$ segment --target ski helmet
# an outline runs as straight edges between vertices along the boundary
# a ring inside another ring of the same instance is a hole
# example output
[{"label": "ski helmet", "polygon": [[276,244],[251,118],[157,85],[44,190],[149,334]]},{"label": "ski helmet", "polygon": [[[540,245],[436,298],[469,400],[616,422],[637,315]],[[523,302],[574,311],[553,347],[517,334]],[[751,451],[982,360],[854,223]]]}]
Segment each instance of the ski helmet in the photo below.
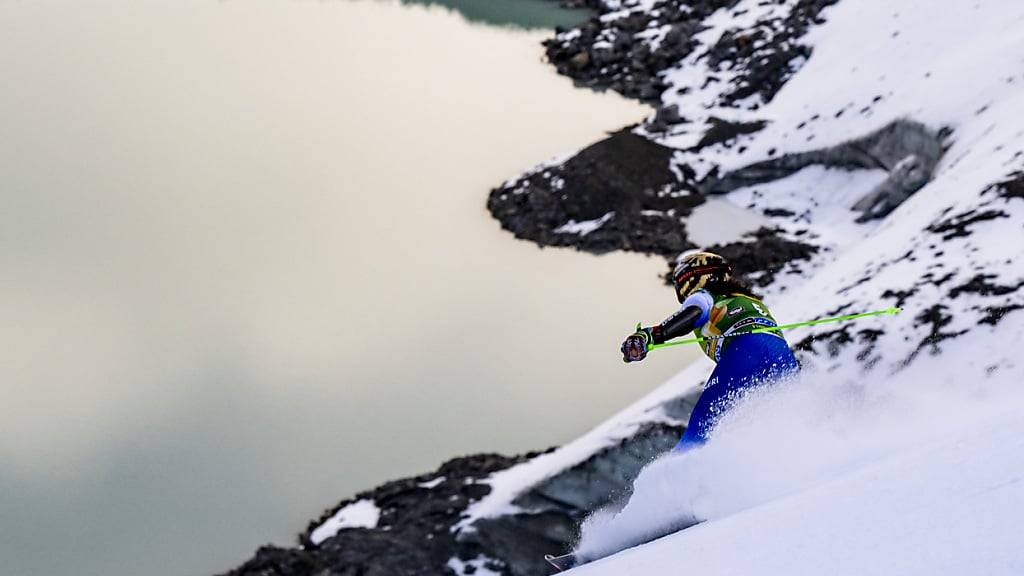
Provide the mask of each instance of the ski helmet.
[{"label": "ski helmet", "polygon": [[718,281],[724,281],[730,279],[732,270],[730,265],[722,256],[709,252],[693,252],[679,258],[673,273],[673,281],[677,297],[681,303],[690,295],[705,287],[709,282]]}]

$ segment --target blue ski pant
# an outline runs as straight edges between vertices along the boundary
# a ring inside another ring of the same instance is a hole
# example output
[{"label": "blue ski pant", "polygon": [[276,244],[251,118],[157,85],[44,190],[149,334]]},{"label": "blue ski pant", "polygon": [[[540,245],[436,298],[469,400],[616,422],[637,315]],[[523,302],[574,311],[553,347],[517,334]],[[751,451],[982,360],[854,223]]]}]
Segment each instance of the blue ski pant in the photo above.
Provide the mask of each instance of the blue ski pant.
[{"label": "blue ski pant", "polygon": [[799,371],[799,365],[785,339],[764,333],[736,335],[723,351],[722,356],[707,382],[705,389],[699,398],[690,417],[686,430],[673,452],[684,451],[705,443],[718,418],[738,399],[749,390],[759,386],[769,384]]}]

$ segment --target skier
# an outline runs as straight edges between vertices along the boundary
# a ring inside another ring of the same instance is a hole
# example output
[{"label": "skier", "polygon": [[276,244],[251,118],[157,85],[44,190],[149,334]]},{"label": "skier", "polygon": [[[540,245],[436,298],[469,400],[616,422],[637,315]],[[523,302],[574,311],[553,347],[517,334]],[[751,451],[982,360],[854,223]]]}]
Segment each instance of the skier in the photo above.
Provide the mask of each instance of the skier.
[{"label": "skier", "polygon": [[655,343],[659,344],[693,331],[700,338],[703,351],[717,364],[694,408],[684,434],[673,451],[682,451],[701,445],[706,441],[717,418],[740,396],[751,388],[794,374],[799,370],[799,365],[781,333],[777,331],[749,333],[758,328],[778,326],[765,305],[746,284],[732,277],[732,268],[722,256],[708,252],[696,252],[681,257],[673,273],[674,288],[681,306],[679,310],[659,325],[647,328],[640,327],[622,343],[623,360],[628,363],[642,361]]},{"label": "skier", "polygon": [[[754,329],[778,326],[766,306],[746,284],[732,277],[731,265],[722,257],[708,252],[698,252],[685,255],[680,259],[673,273],[674,288],[681,306],[679,310],[659,325],[647,328],[640,327],[621,344],[624,362],[642,361],[653,346],[694,331],[705,352],[717,364],[693,410],[685,432],[673,451],[681,452],[705,443],[717,418],[742,394],[752,388],[796,373],[800,367],[781,333],[777,331],[750,333]],[[546,555],[545,559],[561,572],[592,559],[581,559],[574,551],[560,556]],[[688,518],[684,525],[673,526],[664,533],[677,531],[693,524]],[[636,544],[649,540],[650,534],[646,534]]]}]

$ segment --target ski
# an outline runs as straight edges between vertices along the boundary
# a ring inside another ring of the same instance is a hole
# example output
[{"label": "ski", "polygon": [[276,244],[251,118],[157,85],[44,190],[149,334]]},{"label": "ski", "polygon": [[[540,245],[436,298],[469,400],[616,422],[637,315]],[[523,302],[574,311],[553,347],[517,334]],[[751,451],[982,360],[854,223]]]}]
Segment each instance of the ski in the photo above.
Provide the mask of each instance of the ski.
[{"label": "ski", "polygon": [[[688,529],[701,523],[700,521],[684,520],[663,528],[656,535],[652,536],[648,535],[642,539],[639,539],[619,549],[617,552],[652,542],[663,537]],[[574,551],[566,554],[558,556],[548,554],[544,556],[545,560],[560,572],[568,570],[596,559],[597,558],[588,558],[580,559]]]},{"label": "ski", "polygon": [[546,561],[554,567],[560,572],[568,570],[574,567],[577,563],[577,559],[574,553],[570,553],[559,556],[555,556],[549,554],[544,557]]}]

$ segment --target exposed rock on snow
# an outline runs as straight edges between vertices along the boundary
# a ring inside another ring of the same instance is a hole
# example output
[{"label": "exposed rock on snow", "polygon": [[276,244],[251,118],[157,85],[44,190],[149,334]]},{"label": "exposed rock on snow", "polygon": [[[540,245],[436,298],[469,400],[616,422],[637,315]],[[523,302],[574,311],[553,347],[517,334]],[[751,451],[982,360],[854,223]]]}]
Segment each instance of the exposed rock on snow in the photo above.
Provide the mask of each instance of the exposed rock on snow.
[{"label": "exposed rock on snow", "polygon": [[744,122],[739,122],[724,120],[711,115],[707,120],[708,128],[701,139],[687,151],[698,152],[704,148],[733,141],[739,136],[758,132],[765,127],[766,121],[759,120]]},{"label": "exposed rock on snow", "polygon": [[[300,538],[301,548],[291,549],[270,545],[260,548],[254,557],[238,568],[226,574],[234,576],[309,576],[323,573],[344,575],[389,576],[399,575],[434,576],[445,573],[453,557],[469,566],[489,566],[496,571],[502,571],[501,561],[481,559],[485,551],[475,542],[457,542],[451,529],[461,518],[467,507],[490,492],[490,486],[481,481],[492,474],[536,455],[536,453],[513,458],[495,455],[481,455],[454,459],[444,464],[434,473],[390,482],[343,502],[312,523]],[[377,513],[372,527],[367,525],[365,515],[347,523],[337,520],[364,502],[372,502]]]},{"label": "exposed rock on snow", "polygon": [[[776,279],[777,275],[785,269],[795,272],[799,271],[798,265],[799,261],[808,261],[819,251],[819,247],[789,238],[780,228],[762,228],[734,242],[707,247],[708,249],[725,257],[734,265],[736,269],[744,272],[738,274],[755,286],[770,286]],[[671,282],[671,269],[666,276],[666,283]]]},{"label": "exposed rock on snow", "polygon": [[[504,227],[520,238],[530,239],[544,246],[571,246],[594,253],[627,250],[673,256],[693,245],[686,240],[684,218],[704,198],[679,182],[673,171],[673,150],[624,129],[586,148],[565,162],[555,166],[541,167],[492,191],[488,201],[488,208]],[[584,222],[596,223],[591,227],[579,227]]]},{"label": "exposed rock on snow", "polygon": [[[798,42],[809,26],[815,22],[821,10],[837,0],[802,0],[766,14],[755,22],[730,28],[712,46],[705,46],[693,38],[707,28],[706,20],[719,10],[730,11],[732,16],[741,17],[744,13],[735,0],[668,0],[645,2],[627,1],[605,2],[601,17],[546,42],[548,58],[560,72],[573,78],[578,84],[599,89],[610,89],[632,98],[657,103],[670,85],[663,77],[663,72],[697,50],[706,51],[713,71],[739,71],[729,79],[731,85],[724,97],[729,101],[740,101],[758,93],[767,102],[794,72],[792,61],[810,56],[810,48]],[[720,78],[709,76],[707,82],[719,82]]]}]

